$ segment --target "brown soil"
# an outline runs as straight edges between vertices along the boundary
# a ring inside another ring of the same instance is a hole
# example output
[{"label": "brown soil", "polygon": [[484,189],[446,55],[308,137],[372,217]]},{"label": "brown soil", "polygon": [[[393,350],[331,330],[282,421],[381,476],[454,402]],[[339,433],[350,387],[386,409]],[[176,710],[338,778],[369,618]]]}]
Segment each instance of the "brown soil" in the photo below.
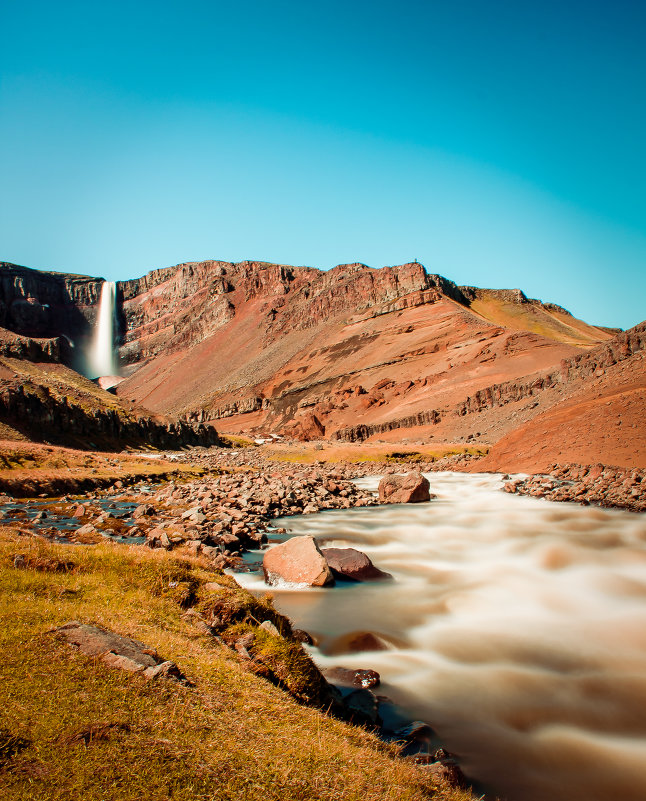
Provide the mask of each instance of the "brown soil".
[{"label": "brown soil", "polygon": [[601,463],[623,467],[646,468],[646,382],[639,382],[632,386],[605,390],[592,397],[584,396],[575,400],[563,402],[505,436],[492,448],[487,456],[472,467],[474,471],[543,472],[556,462],[573,462],[581,464]]}]

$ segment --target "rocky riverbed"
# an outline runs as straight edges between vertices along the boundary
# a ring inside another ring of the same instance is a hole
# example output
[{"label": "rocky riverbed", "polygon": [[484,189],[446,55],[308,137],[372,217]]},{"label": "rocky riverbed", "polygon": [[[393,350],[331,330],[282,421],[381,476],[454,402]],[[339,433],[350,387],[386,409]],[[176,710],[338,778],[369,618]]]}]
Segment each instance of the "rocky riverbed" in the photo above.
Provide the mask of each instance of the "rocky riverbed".
[{"label": "rocky riverbed", "polygon": [[606,466],[599,464],[588,466],[573,464],[555,464],[548,474],[539,474],[507,481],[504,486],[504,491],[524,495],[545,498],[554,501],[570,501],[585,505],[596,505],[609,508],[619,508],[637,512],[646,511],[646,471],[642,469],[630,469]]},{"label": "rocky riverbed", "polygon": [[[474,460],[463,455],[431,462],[353,462],[301,464],[277,460],[266,448],[247,447],[238,449],[198,448],[164,455],[168,461],[199,466],[205,474],[191,479],[172,477],[156,485],[144,478],[132,485],[119,479],[106,488],[81,493],[82,485],[59,499],[14,500],[10,495],[0,496],[0,519],[24,530],[62,541],[90,543],[105,537],[167,549],[179,548],[211,558],[216,567],[239,567],[242,554],[266,544],[268,533],[282,534],[271,525],[276,517],[310,514],[325,510],[369,506],[380,502],[374,493],[359,488],[354,479],[387,473],[408,473],[413,469],[425,472],[473,469]],[[646,472],[598,465],[554,465],[549,474],[508,477],[503,489],[507,492],[552,500],[626,509],[637,512],[646,511]]]},{"label": "rocky riverbed", "polygon": [[[535,497],[544,497],[554,501],[565,501],[640,512],[646,510],[646,470],[638,468],[632,469],[597,463],[593,465],[569,464],[553,464],[547,473],[509,478],[504,491]],[[410,457],[401,460],[341,462],[333,463],[321,461],[312,466],[303,467],[301,471],[311,476],[330,475],[347,480],[391,473],[407,473],[414,470],[426,473],[449,471],[466,472],[477,472],[479,456],[463,453],[434,460]],[[177,457],[208,468],[243,468],[267,472],[280,472],[288,481],[294,469],[293,465],[272,458],[271,452],[263,448],[246,448],[235,451],[197,448]]]},{"label": "rocky riverbed", "polygon": [[[201,553],[212,558],[216,567],[233,566],[244,551],[259,548],[267,539],[267,530],[275,517],[311,513],[327,509],[345,509],[375,504],[377,500],[372,493],[361,490],[347,477],[344,470],[271,465],[266,470],[252,469],[239,470],[219,464],[219,469],[231,470],[183,482],[171,481],[155,486],[142,482],[126,489],[120,481],[107,490],[74,497],[66,496],[58,500],[15,501],[8,495],[0,497],[0,509],[4,522],[20,525],[26,532],[35,529],[39,534],[60,540],[89,543],[108,537],[168,549],[184,546],[193,554]],[[212,462],[208,455],[203,461]]]}]

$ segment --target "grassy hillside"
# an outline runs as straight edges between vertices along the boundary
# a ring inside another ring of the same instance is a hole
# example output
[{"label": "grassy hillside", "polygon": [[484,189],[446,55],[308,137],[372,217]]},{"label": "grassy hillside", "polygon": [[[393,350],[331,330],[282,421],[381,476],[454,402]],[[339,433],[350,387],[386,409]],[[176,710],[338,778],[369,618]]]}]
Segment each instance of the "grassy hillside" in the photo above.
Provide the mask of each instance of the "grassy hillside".
[{"label": "grassy hillside", "polygon": [[159,480],[175,478],[190,478],[205,472],[203,468],[156,458],[156,454],[115,454],[80,450],[0,438],[0,492],[6,492],[15,497],[33,497],[45,491],[50,495],[84,491],[110,486],[119,480],[128,485],[140,480]]},{"label": "grassy hillside", "polygon": [[504,298],[499,291],[493,290],[479,289],[477,297],[471,302],[470,309],[492,323],[514,330],[528,331],[558,342],[579,347],[589,347],[611,338],[613,334],[601,328],[596,327],[574,317],[558,307],[550,307],[538,302],[517,303]]},{"label": "grassy hillside", "polygon": [[[423,768],[404,761],[371,734],[296,703],[291,696],[246,669],[237,654],[193,626],[178,601],[186,605],[186,584],[198,604],[217,575],[197,560],[179,560],[164,552],[117,545],[70,548],[18,537],[6,527],[0,530],[0,796],[18,801],[80,799],[91,801],[134,799],[189,801],[238,799],[368,801],[437,799],[463,801],[474,798],[468,792],[449,788]],[[53,636],[51,629],[72,620],[93,623],[140,640],[177,663],[194,686],[169,681],[147,682],[139,675],[108,668],[96,658],[85,657]],[[25,568],[13,567],[16,554],[25,554]]]}]

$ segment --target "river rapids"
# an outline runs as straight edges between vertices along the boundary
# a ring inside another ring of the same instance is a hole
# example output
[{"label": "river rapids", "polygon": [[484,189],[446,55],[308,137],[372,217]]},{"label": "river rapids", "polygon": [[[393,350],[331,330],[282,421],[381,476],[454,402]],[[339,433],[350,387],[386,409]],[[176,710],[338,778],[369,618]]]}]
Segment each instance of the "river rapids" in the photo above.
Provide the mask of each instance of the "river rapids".
[{"label": "river rapids", "polygon": [[[367,584],[344,584],[335,589],[272,589],[277,608],[318,640],[312,655],[320,667],[339,666],[376,669],[383,676],[380,691],[434,727],[446,748],[458,756],[463,771],[489,794],[513,801],[641,801],[646,798],[646,517],[633,513],[552,502],[502,493],[500,476],[438,473],[428,475],[436,499],[424,504],[357,508],[282,519],[290,535],[312,534],[322,546],[354,546],[367,553],[376,565],[392,574],[395,581]],[[388,650],[353,652],[347,645],[360,632],[372,632],[389,645]],[[264,586],[260,576],[247,576],[244,583],[255,591]],[[376,477],[360,481],[365,488],[376,489]]]}]

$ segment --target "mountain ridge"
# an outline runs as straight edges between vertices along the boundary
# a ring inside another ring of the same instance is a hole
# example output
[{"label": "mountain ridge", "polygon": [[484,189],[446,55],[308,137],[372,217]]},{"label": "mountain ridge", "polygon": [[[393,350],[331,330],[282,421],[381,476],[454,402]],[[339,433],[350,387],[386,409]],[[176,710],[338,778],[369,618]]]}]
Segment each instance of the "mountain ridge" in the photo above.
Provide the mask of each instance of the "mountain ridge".
[{"label": "mountain ridge", "polygon": [[[198,425],[214,423],[222,433],[281,434],[294,438],[361,441],[367,438],[419,437],[490,446],[554,407],[615,373],[619,383],[628,381],[632,369],[641,381],[644,335],[639,325],[625,333],[580,321],[561,306],[527,297],[521,289],[485,289],[457,284],[415,262],[375,269],[358,262],[327,270],[251,261],[236,263],[208,260],[152,270],[139,278],[117,283],[118,348],[124,379],[115,390],[124,409],[139,408],[164,418]],[[64,363],[79,368],[78,352],[84,348],[94,327],[101,280],[41,272],[4,263],[0,267],[0,321],[6,325],[0,344],[3,356]]]}]

